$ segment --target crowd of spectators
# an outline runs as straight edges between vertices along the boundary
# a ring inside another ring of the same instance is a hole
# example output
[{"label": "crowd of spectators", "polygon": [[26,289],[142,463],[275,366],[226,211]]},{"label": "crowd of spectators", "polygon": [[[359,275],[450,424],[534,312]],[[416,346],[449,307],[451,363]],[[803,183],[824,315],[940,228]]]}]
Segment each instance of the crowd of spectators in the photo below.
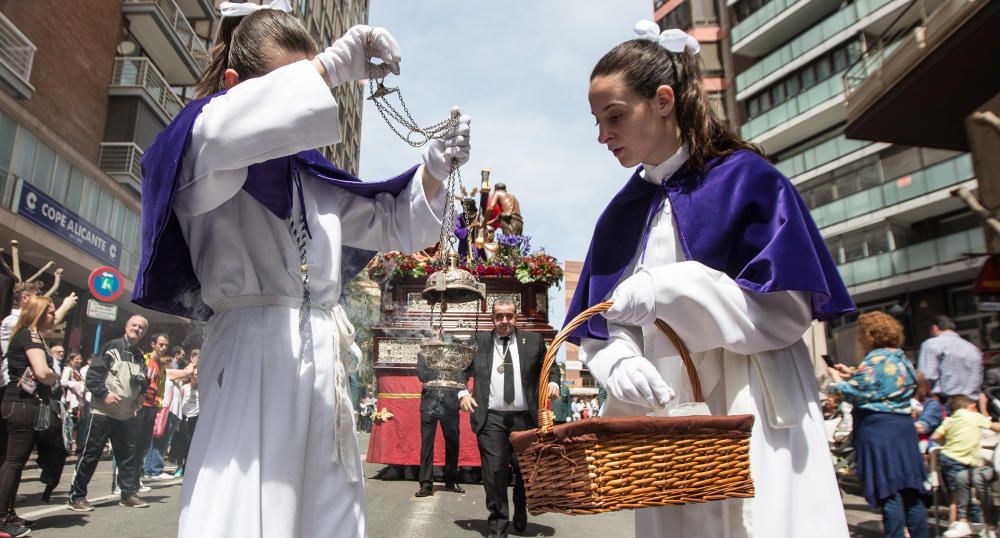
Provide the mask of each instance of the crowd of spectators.
[{"label": "crowd of spectators", "polygon": [[[76,349],[67,354],[64,346],[46,341],[46,337],[76,303],[76,295],[70,294],[57,310],[50,298],[39,295],[36,287],[18,284],[15,288],[15,308],[0,324],[0,345],[4,354],[0,369],[0,518],[0,538],[27,536],[33,523],[18,516],[14,508],[23,470],[35,451],[44,489],[40,500],[47,503],[58,486],[66,462],[76,455],[75,473],[67,507],[75,511],[91,511],[95,508],[86,500],[87,486],[110,440],[118,470],[113,483],[124,507],[141,508],[149,506],[137,494],[149,489],[141,480],[152,481],[182,478],[187,450],[198,419],[198,349],[188,352],[179,346],[170,348],[169,335],[161,333],[152,336],[150,353],[142,353],[149,322],[139,315],[128,319],[124,336],[107,343],[101,351],[85,360]],[[167,471],[167,459],[176,463],[173,473]]]},{"label": "crowd of spectators", "polygon": [[867,503],[882,512],[885,536],[921,538],[929,536],[927,504],[931,503],[929,470],[937,471],[941,489],[950,502],[950,520],[944,538],[972,536],[996,538],[997,519],[993,509],[993,483],[996,479],[992,452],[1000,426],[989,414],[991,379],[1000,380],[1000,368],[984,373],[982,350],[956,333],[956,324],[946,316],[935,316],[927,339],[921,344],[915,363],[901,348],[904,338],[902,324],[884,312],[868,312],[858,317],[858,342],[866,354],[857,369],[837,363],[827,370],[831,381],[824,387],[828,398],[824,410],[851,409],[844,421],[852,430],[854,472],[861,481]]}]

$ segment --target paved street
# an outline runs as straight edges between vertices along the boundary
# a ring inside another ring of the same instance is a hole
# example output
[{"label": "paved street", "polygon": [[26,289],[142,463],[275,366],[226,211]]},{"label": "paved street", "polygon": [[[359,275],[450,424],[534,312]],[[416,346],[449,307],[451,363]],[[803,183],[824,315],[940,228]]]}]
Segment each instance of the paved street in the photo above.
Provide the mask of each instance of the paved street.
[{"label": "paved street", "polygon": [[[38,521],[31,536],[62,538],[92,538],[114,536],[120,537],[167,538],[175,536],[181,479],[149,484],[154,489],[142,496],[151,504],[150,509],[127,509],[117,505],[118,497],[110,494],[111,480],[110,461],[101,462],[93,481],[89,498],[97,506],[94,512],[79,514],[64,509],[66,495],[72,476],[72,464],[68,466],[51,505],[41,504],[38,499],[41,492],[37,467],[25,470],[21,491],[28,499],[16,508],[21,516]],[[464,495],[438,491],[433,496],[420,499],[413,497],[418,485],[413,480],[385,480],[376,478],[383,466],[365,464],[369,505],[369,535],[374,538],[447,537],[474,537],[487,535],[486,511],[481,484],[468,484]],[[550,514],[529,518],[528,528],[520,536],[620,537],[633,535],[633,519],[631,511],[591,516],[574,517]],[[860,538],[881,537],[880,517],[869,510],[861,498],[849,495],[845,499],[852,536]],[[367,435],[361,435],[362,451],[367,447]]]}]

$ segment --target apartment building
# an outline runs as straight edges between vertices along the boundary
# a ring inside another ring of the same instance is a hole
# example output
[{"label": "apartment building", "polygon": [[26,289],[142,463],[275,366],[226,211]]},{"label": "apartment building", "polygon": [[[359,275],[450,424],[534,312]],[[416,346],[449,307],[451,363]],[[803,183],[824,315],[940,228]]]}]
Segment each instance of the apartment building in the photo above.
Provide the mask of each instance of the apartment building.
[{"label": "apartment building", "polygon": [[[66,342],[71,349],[91,350],[98,321],[86,317],[87,280],[94,267],[111,266],[123,275],[125,292],[115,303],[120,309],[116,322],[104,322],[104,334],[119,335],[129,313],[143,313],[155,324],[183,325],[185,321],[132,306],[129,300],[140,258],[139,214],[140,158],[152,141],[194,95],[193,87],[208,63],[210,45],[219,22],[217,0],[122,0],[95,2],[61,2],[56,16],[50,3],[0,0],[0,248],[14,238],[20,242],[22,273],[32,274],[51,260],[64,270],[59,295],[76,292],[82,300],[68,323]],[[294,11],[323,46],[346,28],[367,19],[367,1],[293,0]],[[345,142],[327,150],[346,169],[357,171],[361,110],[360,87],[338,88]],[[0,308],[9,309],[12,280],[0,273]]]},{"label": "apartment building", "polygon": [[[992,316],[977,310],[971,287],[987,247],[981,222],[950,191],[956,187],[979,188],[970,155],[960,150],[854,139],[845,135],[846,120],[844,76],[884,34],[894,28],[912,0],[730,0],[727,5],[733,21],[731,48],[738,71],[735,82],[742,136],[760,145],[802,194],[860,311],[879,309],[889,311],[903,321],[908,332],[906,347],[915,347],[926,337],[931,315],[946,314],[955,318],[962,334],[985,349],[1000,345]],[[831,352],[846,361],[857,360],[853,316],[829,323]]]}]

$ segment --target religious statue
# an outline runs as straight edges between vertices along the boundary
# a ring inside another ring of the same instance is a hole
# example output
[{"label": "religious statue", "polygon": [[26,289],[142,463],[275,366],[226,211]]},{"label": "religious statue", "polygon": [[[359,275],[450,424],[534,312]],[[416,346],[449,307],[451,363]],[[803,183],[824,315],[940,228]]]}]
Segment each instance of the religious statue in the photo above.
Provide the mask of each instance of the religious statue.
[{"label": "religious statue", "polygon": [[505,235],[522,235],[523,231],[523,219],[520,212],[519,200],[512,194],[507,192],[505,183],[497,183],[495,186],[495,192],[491,198],[490,207],[499,206],[499,227]]}]

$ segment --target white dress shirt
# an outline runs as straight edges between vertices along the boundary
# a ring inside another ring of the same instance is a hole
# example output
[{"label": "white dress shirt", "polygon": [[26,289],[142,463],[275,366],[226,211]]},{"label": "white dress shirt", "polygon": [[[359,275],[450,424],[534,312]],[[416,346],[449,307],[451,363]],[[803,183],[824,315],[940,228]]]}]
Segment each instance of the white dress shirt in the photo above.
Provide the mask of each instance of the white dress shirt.
[{"label": "white dress shirt", "polygon": [[502,336],[494,335],[493,346],[493,359],[491,369],[491,376],[488,409],[498,411],[525,411],[529,409],[524,395],[518,350],[516,343],[517,334],[515,330],[509,337],[508,344],[513,365],[514,387],[514,399],[511,404],[504,401],[504,379],[505,373],[498,371],[499,367],[504,364],[504,353]]}]

